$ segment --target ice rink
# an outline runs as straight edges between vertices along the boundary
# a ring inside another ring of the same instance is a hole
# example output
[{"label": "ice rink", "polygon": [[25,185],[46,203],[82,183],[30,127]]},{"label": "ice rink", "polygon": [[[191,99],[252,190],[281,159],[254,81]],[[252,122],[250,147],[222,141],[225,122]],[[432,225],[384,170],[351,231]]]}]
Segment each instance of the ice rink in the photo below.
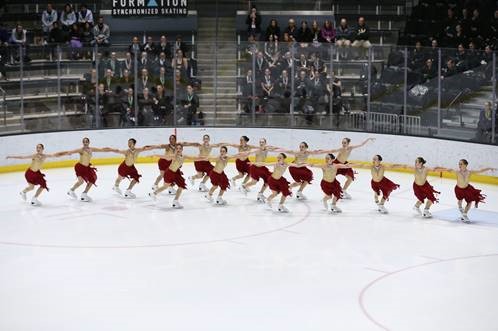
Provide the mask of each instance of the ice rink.
[{"label": "ice rink", "polygon": [[[138,199],[127,201],[111,191],[117,166],[99,166],[97,187],[89,191],[94,203],[84,203],[72,200],[65,193],[75,180],[72,168],[45,170],[50,191],[41,195],[42,207],[32,207],[21,201],[18,193],[25,185],[23,172],[0,175],[0,267],[0,330],[10,331],[167,330],[218,331],[425,330],[498,330],[498,204],[498,187],[475,183],[487,196],[487,202],[468,213],[473,225],[459,222],[453,190],[455,181],[431,177],[431,183],[441,192],[440,201],[433,209],[433,219],[427,220],[413,214],[412,174],[388,172],[386,176],[401,185],[386,206],[390,212],[387,216],[377,213],[371,192],[369,171],[361,170],[350,190],[353,200],[340,201],[343,214],[332,215],[322,209],[320,187],[321,173],[315,170],[315,182],[305,192],[308,198],[306,202],[288,199],[289,214],[274,213],[255,201],[258,185],[246,196],[235,190],[226,193],[227,207],[212,206],[193,188],[185,192],[181,200],[185,208],[178,211],[170,208],[171,197],[164,193],[157,201],[151,201],[147,195],[158,172],[156,164],[140,164],[136,166],[144,177],[134,190]],[[186,176],[192,174],[194,168],[189,164],[182,169]],[[234,175],[234,166],[229,164],[227,174]]]}]

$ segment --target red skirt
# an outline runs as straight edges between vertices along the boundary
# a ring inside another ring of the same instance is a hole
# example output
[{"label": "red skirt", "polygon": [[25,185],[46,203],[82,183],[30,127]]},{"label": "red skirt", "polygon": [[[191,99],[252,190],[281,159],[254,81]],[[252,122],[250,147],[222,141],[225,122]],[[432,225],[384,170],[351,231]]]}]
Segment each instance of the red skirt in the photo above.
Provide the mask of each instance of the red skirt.
[{"label": "red skirt", "polygon": [[280,193],[284,196],[289,196],[293,193],[289,190],[289,182],[283,177],[278,178],[280,179],[274,179],[271,175],[267,177],[267,182],[271,190]]},{"label": "red skirt", "polygon": [[25,178],[28,183],[34,185],[41,185],[39,186],[47,190],[49,190],[45,179],[45,175],[40,172],[40,170],[39,170],[35,172],[28,168],[25,173]]},{"label": "red skirt", "polygon": [[213,186],[219,186],[222,190],[226,190],[230,187],[228,178],[227,177],[225,173],[223,171],[221,174],[216,172],[213,169],[209,174],[210,180]]},{"label": "red skirt", "polygon": [[434,203],[439,201],[438,200],[435,196],[434,194],[440,194],[440,192],[434,190],[433,186],[431,186],[427,181],[421,186],[420,186],[415,183],[413,183],[413,190],[415,195],[419,201],[424,202],[425,198]]},{"label": "red skirt", "polygon": [[215,167],[208,161],[195,161],[194,164],[196,171],[199,172],[209,174],[209,172]]},{"label": "red skirt", "polygon": [[[352,168],[338,168],[337,170],[337,174],[340,175],[346,176],[347,177],[351,177],[353,181],[355,178],[355,174]],[[346,165],[348,162],[343,163],[339,161],[336,159],[334,159],[333,163],[336,164],[342,164]]]},{"label": "red skirt", "polygon": [[175,170],[175,172],[168,168],[165,172],[164,175],[164,182],[168,184],[173,185],[174,184],[183,189],[186,189],[186,185],[185,180],[182,175],[184,175],[183,174],[179,168],[176,172]]},{"label": "red skirt", "polygon": [[468,203],[473,202],[475,202],[475,207],[477,208],[479,203],[484,201],[486,196],[482,194],[481,195],[481,190],[475,188],[471,185],[470,184],[465,188],[461,188],[457,186],[454,188],[455,194],[458,200],[464,200]]},{"label": "red skirt", "polygon": [[371,182],[371,186],[374,192],[379,196],[382,191],[382,195],[385,200],[389,200],[389,197],[392,191],[393,191],[400,187],[400,185],[396,184],[384,176],[380,182],[375,182],[373,179]]},{"label": "red skirt", "polygon": [[160,158],[158,162],[158,167],[160,171],[166,171],[169,167],[172,162],[172,160],[168,160]]},{"label": "red skirt", "polygon": [[306,182],[310,183],[313,179],[313,174],[311,170],[305,167],[289,167],[289,171],[294,181],[299,183]]},{"label": "red skirt", "polygon": [[320,185],[324,194],[328,196],[334,196],[338,199],[341,199],[342,197],[343,192],[340,184],[336,179],[332,182],[330,182],[323,180],[321,181]]},{"label": "red skirt", "polygon": [[141,176],[138,172],[134,165],[130,166],[127,166],[123,160],[118,169],[118,173],[121,177],[130,178],[139,182],[139,179]]},{"label": "red skirt", "polygon": [[77,177],[81,177],[86,183],[90,183],[94,185],[95,185],[97,179],[96,168],[92,167],[91,168],[91,163],[89,166],[85,166],[80,163],[76,163],[74,167],[75,172]]},{"label": "red skirt", "polygon": [[252,179],[253,179],[257,181],[262,178],[264,182],[267,183],[267,178],[272,174],[266,166],[257,166],[253,164],[250,167],[250,171],[249,173]]},{"label": "red skirt", "polygon": [[236,162],[236,168],[239,173],[241,173],[248,174],[250,170],[250,163],[249,159],[243,160],[236,159],[235,164]]}]

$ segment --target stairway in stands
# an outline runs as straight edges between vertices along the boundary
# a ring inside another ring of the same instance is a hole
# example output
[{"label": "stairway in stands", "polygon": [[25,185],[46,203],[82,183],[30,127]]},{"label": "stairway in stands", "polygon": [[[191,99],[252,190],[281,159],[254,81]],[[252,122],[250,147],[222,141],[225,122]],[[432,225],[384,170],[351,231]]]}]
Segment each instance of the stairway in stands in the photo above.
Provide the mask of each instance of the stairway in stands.
[{"label": "stairway in stands", "polygon": [[[237,103],[236,99],[237,93],[237,69],[236,54],[237,50],[235,30],[235,17],[220,17],[218,29],[218,43],[216,43],[216,17],[199,17],[198,41],[197,48],[198,72],[198,77],[202,82],[202,90],[198,92],[200,103],[200,109],[205,115],[205,125],[212,125],[221,126],[233,124],[236,118],[237,112]],[[218,53],[218,61],[216,64],[216,50]]]}]

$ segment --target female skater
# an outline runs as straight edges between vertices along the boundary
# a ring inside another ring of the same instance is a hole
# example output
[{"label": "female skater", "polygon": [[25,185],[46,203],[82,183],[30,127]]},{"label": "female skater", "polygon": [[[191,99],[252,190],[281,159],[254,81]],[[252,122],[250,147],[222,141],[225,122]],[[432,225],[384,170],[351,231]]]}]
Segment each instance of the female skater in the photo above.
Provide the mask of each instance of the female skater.
[{"label": "female skater", "polygon": [[269,163],[259,162],[255,162],[254,165],[261,167],[269,165],[273,165],[274,169],[272,173],[267,177],[267,183],[270,188],[272,192],[268,197],[266,202],[269,208],[273,210],[272,204],[272,200],[279,194],[281,194],[280,203],[279,201],[278,211],[282,213],[286,213],[290,211],[284,206],[285,199],[292,194],[289,187],[289,183],[283,175],[288,167],[303,167],[304,165],[291,164],[287,164],[284,160],[288,157],[283,153],[279,153],[277,157],[277,162],[273,164]]},{"label": "female skater", "polygon": [[383,214],[387,214],[388,212],[384,205],[387,200],[389,200],[390,193],[400,187],[400,185],[394,183],[383,175],[386,168],[382,163],[381,165],[382,157],[379,155],[375,155],[373,158],[373,165],[371,169],[372,180],[371,181],[371,186],[374,192],[374,200],[378,207],[378,211]]},{"label": "female skater", "polygon": [[58,157],[61,155],[59,153],[49,154],[44,153],[44,144],[36,144],[36,153],[31,155],[25,156],[7,156],[6,159],[31,159],[32,161],[29,167],[25,173],[25,178],[28,183],[28,185],[24,190],[20,192],[21,197],[25,202],[27,200],[26,193],[33,190],[35,186],[39,185],[40,186],[31,200],[31,206],[41,206],[41,204],[38,199],[38,198],[45,188],[48,192],[47,184],[45,179],[45,175],[40,171],[46,158],[53,157]]},{"label": "female skater", "polygon": [[[290,167],[289,171],[294,181],[290,186],[291,189],[295,187],[300,186],[296,194],[296,198],[300,200],[307,200],[303,193],[304,188],[312,182],[313,176],[312,171],[304,166],[300,167]],[[324,152],[320,150],[309,151],[307,143],[303,141],[299,145],[299,151],[283,150],[279,149],[278,151],[285,153],[291,154],[295,156],[295,158],[292,162],[298,165],[303,165],[307,164],[308,157],[311,155],[323,154]]]},{"label": "female skater", "polygon": [[246,184],[250,178],[250,173],[249,175],[250,167],[250,162],[246,153],[252,149],[258,147],[254,146],[248,145],[249,139],[247,136],[241,136],[239,145],[235,144],[229,144],[227,145],[238,149],[239,153],[242,153],[241,156],[237,157],[235,161],[237,170],[239,174],[235,176],[230,180],[231,186],[236,187],[236,181],[239,179],[244,178],[242,185]]},{"label": "female skater", "polygon": [[202,179],[200,184],[198,190],[202,192],[207,192],[208,190],[205,184],[209,178],[209,172],[213,169],[213,165],[209,161],[205,160],[211,155],[212,148],[217,147],[224,145],[223,143],[214,144],[210,144],[210,136],[206,134],[203,136],[203,140],[202,144],[198,143],[189,143],[189,146],[199,147],[199,160],[194,162],[194,165],[197,173],[193,176],[187,177],[192,185],[194,185],[196,179]]},{"label": "female skater", "polygon": [[[236,158],[236,159],[244,157],[240,153],[235,155],[229,156],[227,155],[227,151],[228,151],[226,146],[222,146],[220,149],[220,155],[216,158],[211,158],[208,160],[215,162],[214,169],[210,171],[209,176],[212,186],[208,193],[205,194],[205,198],[211,202],[213,201],[213,195],[216,189],[220,188],[219,194],[215,201],[216,205],[225,205],[226,201],[223,199],[223,195],[228,188],[230,187],[229,182],[224,170],[230,158],[231,159]],[[247,152],[245,156],[247,159]]]},{"label": "female skater", "polygon": [[113,190],[120,195],[122,195],[122,192],[119,186],[121,182],[125,177],[132,179],[129,185],[124,194],[124,197],[131,199],[136,198],[135,194],[131,192],[132,188],[138,183],[141,176],[134,165],[138,157],[139,153],[153,149],[149,146],[145,146],[141,148],[136,148],[136,140],[131,137],[128,141],[128,150],[109,149],[109,152],[123,154],[125,158],[118,168],[118,176],[115,181],[115,186],[114,184]]},{"label": "female skater", "polygon": [[[438,202],[434,194],[441,194],[437,191],[427,182],[428,171],[434,171],[437,169],[432,169],[425,167],[426,161],[421,157],[417,157],[415,161],[415,179],[413,185],[413,189],[414,193],[417,198],[417,201],[413,208],[416,213],[420,215],[420,214],[425,218],[431,218],[432,216],[429,210],[433,203]],[[420,212],[420,207],[426,199],[427,199],[423,213]]]},{"label": "female skater", "polygon": [[[336,150],[325,151],[323,152],[331,153],[338,152],[337,157],[334,161],[334,163],[347,164],[350,155],[353,149],[356,149],[362,147],[370,141],[374,141],[376,138],[368,138],[362,143],[358,145],[350,145],[351,139],[349,138],[344,138],[342,141],[342,147]],[[352,168],[342,168],[337,170],[337,174],[345,176],[347,179],[342,189],[343,191],[343,199],[351,199],[351,195],[347,191],[354,179],[354,172]]]},{"label": "female skater", "polygon": [[[153,149],[165,149],[165,154],[160,157],[158,161],[158,166],[160,173],[156,179],[153,185],[152,189],[153,191],[157,189],[159,184],[164,178],[164,174],[167,169],[171,163],[173,156],[174,158],[177,142],[178,144],[176,135],[173,134],[169,136],[169,143],[167,144],[149,146]],[[174,187],[169,187],[168,192],[170,195],[174,195],[176,192]],[[190,143],[180,142],[184,146],[190,146]]]},{"label": "female skater", "polygon": [[251,152],[255,152],[255,164],[251,164],[249,172],[251,180],[241,186],[242,191],[246,194],[249,192],[249,188],[257,183],[261,179],[264,181],[263,185],[257,196],[257,201],[264,203],[265,199],[264,192],[268,186],[267,183],[267,179],[271,174],[267,167],[263,165],[257,165],[256,163],[265,163],[267,156],[268,152],[277,150],[279,148],[271,146],[267,146],[267,142],[265,138],[261,138],[259,141],[259,147],[254,150],[249,151]]},{"label": "female skater", "polygon": [[[475,207],[477,208],[479,203],[485,201],[485,195],[481,194],[481,190],[474,188],[470,183],[470,175],[495,170],[497,169],[491,168],[484,168],[480,170],[471,171],[467,169],[468,165],[468,161],[465,159],[461,159],[458,164],[459,169],[458,170],[443,168],[435,168],[438,170],[442,170],[455,173],[457,178],[457,182],[454,189],[456,197],[458,201],[458,207],[461,214],[460,220],[466,223],[470,223],[468,216],[468,212],[472,206],[472,203],[475,202]],[[464,199],[466,202],[465,208],[463,208],[462,203]]]},{"label": "female skater", "polygon": [[[351,165],[346,165],[334,162],[337,158],[332,154],[330,153],[325,156],[325,164],[323,165],[309,164],[310,167],[318,168],[322,169],[323,173],[323,177],[320,185],[322,190],[325,195],[322,200],[325,210],[330,210],[331,213],[341,213],[342,211],[337,205],[338,200],[343,197],[343,192],[339,183],[336,178],[337,174],[340,169],[351,169]],[[328,202],[332,198],[332,203],[329,209]]]},{"label": "female skater", "polygon": [[60,152],[59,155],[64,155],[79,154],[80,156],[79,162],[75,164],[74,168],[77,178],[77,182],[68,190],[67,194],[72,198],[77,199],[75,192],[75,190],[79,187],[85,182],[86,186],[80,197],[80,201],[85,202],[91,202],[92,200],[88,195],[89,190],[91,189],[92,185],[95,185],[97,179],[96,168],[92,167],[91,164],[92,152],[107,152],[111,150],[110,148],[100,148],[90,147],[90,142],[89,138],[85,137],[82,141],[83,147],[75,150]]},{"label": "female skater", "polygon": [[[173,185],[175,185],[179,188],[176,191],[174,200],[171,206],[176,209],[180,209],[184,207],[179,203],[179,199],[183,190],[186,189],[185,179],[183,178],[183,174],[180,170],[185,160],[190,160],[197,161],[203,158],[183,155],[183,145],[179,144],[176,144],[175,154],[170,165],[164,174],[164,185],[149,193],[149,196],[155,200],[158,194],[167,189]],[[153,155],[159,157],[163,157],[160,155]]]}]

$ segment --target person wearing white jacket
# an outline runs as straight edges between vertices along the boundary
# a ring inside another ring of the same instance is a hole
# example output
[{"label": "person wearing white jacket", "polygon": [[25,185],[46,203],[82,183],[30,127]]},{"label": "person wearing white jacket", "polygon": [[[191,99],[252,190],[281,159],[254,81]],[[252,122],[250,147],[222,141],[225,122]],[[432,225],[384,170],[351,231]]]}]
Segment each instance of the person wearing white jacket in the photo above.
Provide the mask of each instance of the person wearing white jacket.
[{"label": "person wearing white jacket", "polygon": [[58,20],[58,16],[57,11],[52,7],[54,6],[50,3],[47,4],[47,8],[42,14],[42,28],[44,33],[47,34],[50,32],[53,26],[53,23],[57,21]]},{"label": "person wearing white jacket", "polygon": [[82,26],[83,25],[88,22],[92,27],[94,23],[93,15],[90,9],[89,10],[85,4],[81,4],[80,6],[80,10],[78,13],[78,24],[79,22]]},{"label": "person wearing white jacket", "polygon": [[63,11],[62,11],[60,16],[60,20],[62,27],[65,31],[69,31],[70,30],[72,25],[76,23],[77,21],[76,15],[71,5],[72,4],[66,4]]}]

